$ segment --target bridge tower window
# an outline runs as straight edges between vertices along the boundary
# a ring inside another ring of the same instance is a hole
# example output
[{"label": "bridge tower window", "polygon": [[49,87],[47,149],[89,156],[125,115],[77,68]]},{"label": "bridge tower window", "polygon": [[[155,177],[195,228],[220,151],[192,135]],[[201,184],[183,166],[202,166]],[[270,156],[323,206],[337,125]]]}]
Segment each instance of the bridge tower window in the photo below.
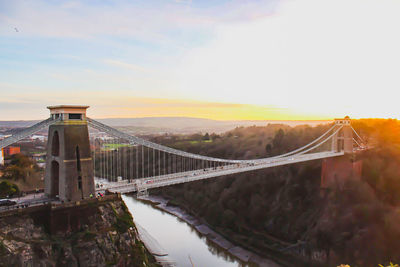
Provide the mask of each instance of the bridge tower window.
[{"label": "bridge tower window", "polygon": [[82,114],[76,113],[69,113],[68,116],[69,120],[82,120]]},{"label": "bridge tower window", "polygon": [[58,131],[55,131],[53,135],[51,151],[51,155],[54,156],[59,156],[60,147],[59,136]]}]

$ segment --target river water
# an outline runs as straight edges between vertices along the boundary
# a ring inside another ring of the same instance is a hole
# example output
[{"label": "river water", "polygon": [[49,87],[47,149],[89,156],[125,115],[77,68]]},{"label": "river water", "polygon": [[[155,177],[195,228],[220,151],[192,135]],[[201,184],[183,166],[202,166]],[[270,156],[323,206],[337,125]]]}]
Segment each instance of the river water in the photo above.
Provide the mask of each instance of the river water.
[{"label": "river water", "polygon": [[228,267],[247,266],[231,256],[228,252],[220,249],[208,241],[206,237],[202,236],[193,228],[173,215],[159,210],[148,204],[141,202],[130,196],[124,195],[123,199],[133,217],[135,223],[139,224],[143,228],[151,235],[168,254],[171,259],[176,263],[176,266],[191,267]]}]

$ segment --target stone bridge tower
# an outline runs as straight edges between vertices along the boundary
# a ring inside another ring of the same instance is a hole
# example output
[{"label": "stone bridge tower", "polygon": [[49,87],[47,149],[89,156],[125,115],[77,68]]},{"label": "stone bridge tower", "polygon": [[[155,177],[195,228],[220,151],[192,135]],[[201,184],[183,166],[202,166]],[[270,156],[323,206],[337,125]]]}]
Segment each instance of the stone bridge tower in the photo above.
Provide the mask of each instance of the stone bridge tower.
[{"label": "stone bridge tower", "polygon": [[362,170],[362,160],[355,160],[353,152],[353,131],[351,127],[351,121],[349,117],[345,117],[344,119],[335,119],[335,124],[344,127],[332,138],[332,151],[339,152],[344,152],[344,156],[323,159],[322,162],[321,185],[321,189],[335,188],[344,189],[346,188],[346,182],[350,179],[360,179]]},{"label": "stone bridge tower", "polygon": [[351,122],[350,118],[347,116],[343,119],[335,119],[335,124],[339,126],[343,126],[343,128],[333,137],[332,148],[333,151],[338,152],[344,151],[345,154],[349,154],[353,153],[353,134],[351,126]]},{"label": "stone bridge tower", "polygon": [[86,110],[89,106],[76,106],[62,105],[60,106],[52,106],[48,107],[53,118],[61,118],[58,122],[49,127],[48,135],[47,154],[45,176],[45,194],[52,198],[57,198],[62,201],[77,201],[86,198],[95,193],[94,185],[93,164],[91,154],[87,122],[86,119]]}]

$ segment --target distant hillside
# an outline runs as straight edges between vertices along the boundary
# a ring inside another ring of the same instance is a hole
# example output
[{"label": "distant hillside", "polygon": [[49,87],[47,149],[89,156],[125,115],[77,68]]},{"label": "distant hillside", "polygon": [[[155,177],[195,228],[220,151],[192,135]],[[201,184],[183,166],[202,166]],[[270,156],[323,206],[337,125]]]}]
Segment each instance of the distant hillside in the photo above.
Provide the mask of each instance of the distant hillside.
[{"label": "distant hillside", "polygon": [[[117,127],[127,127],[131,131],[136,131],[142,134],[173,133],[192,133],[203,132],[201,133],[210,132],[221,133],[242,126],[250,126],[254,125],[259,126],[267,125],[269,123],[273,123],[286,124],[291,126],[295,126],[301,124],[317,125],[318,124],[326,123],[328,121],[285,121],[263,120],[251,120],[231,121],[233,120],[223,121],[199,118],[183,117],[147,117],[143,118],[123,118],[101,119],[96,119],[99,121],[110,126]],[[15,128],[24,127],[28,127],[39,121],[37,120],[33,121],[0,121],[0,127]]]}]

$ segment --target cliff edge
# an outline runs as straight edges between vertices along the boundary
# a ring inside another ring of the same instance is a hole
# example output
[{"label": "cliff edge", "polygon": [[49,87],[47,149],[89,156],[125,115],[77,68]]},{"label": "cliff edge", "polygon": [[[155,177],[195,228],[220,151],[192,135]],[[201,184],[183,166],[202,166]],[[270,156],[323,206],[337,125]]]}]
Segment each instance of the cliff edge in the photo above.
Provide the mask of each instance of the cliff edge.
[{"label": "cliff edge", "polygon": [[107,201],[92,201],[85,204],[79,203],[79,206],[70,207],[63,207],[55,209],[50,206],[40,210],[19,212],[11,215],[0,217],[0,266],[78,266],[158,266],[155,261],[138,238],[138,234],[130,213],[120,197],[116,197]]}]

